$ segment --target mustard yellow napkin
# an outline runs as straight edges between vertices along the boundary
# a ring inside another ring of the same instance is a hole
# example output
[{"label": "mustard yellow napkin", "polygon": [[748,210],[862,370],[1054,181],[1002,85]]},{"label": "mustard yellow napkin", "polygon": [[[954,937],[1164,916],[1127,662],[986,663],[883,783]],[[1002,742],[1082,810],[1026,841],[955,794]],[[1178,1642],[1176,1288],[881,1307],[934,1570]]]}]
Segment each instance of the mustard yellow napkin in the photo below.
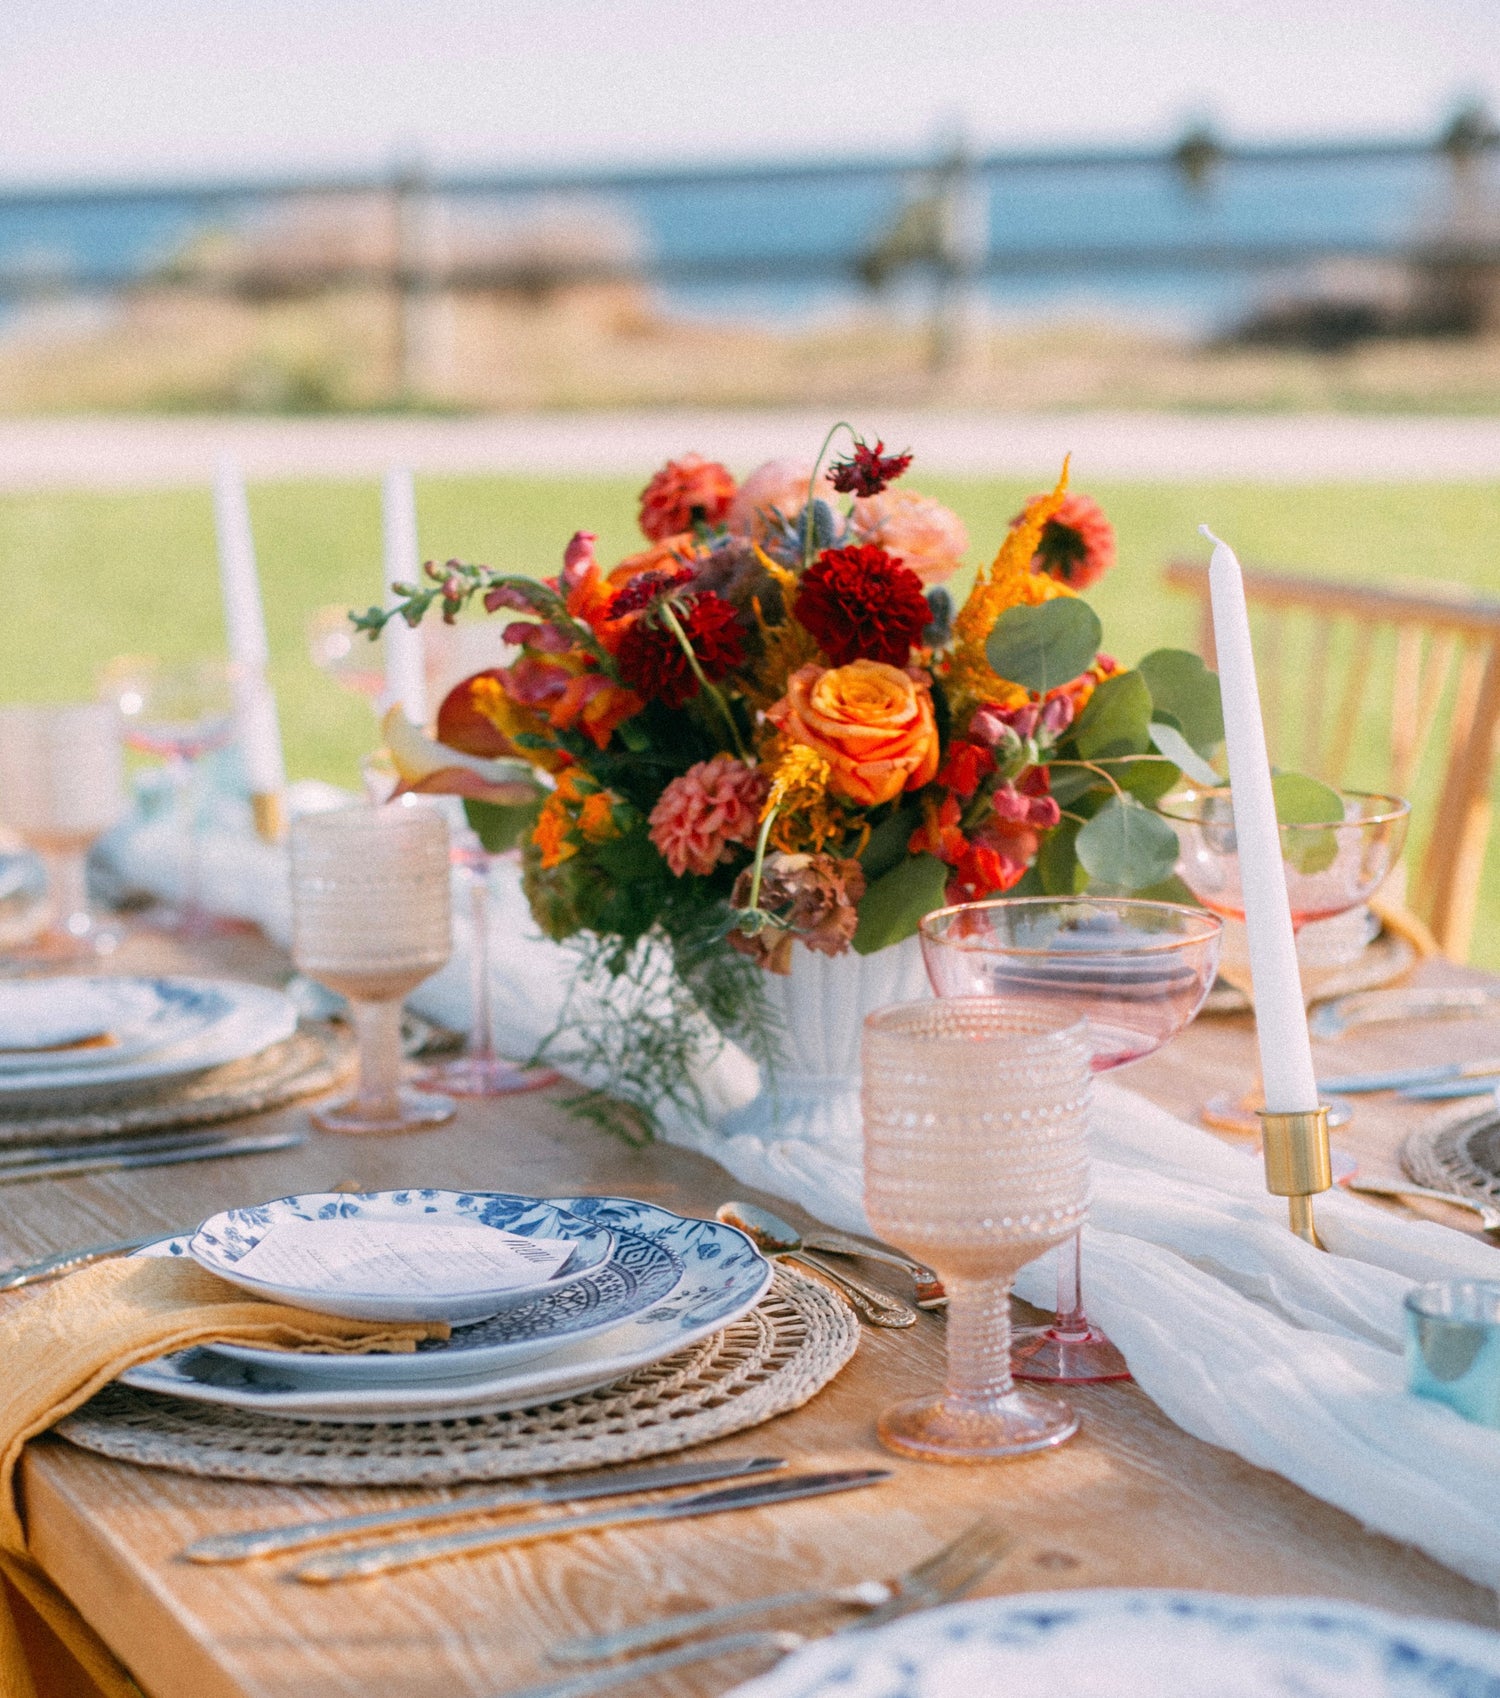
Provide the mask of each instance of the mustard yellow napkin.
[{"label": "mustard yellow napkin", "polygon": [[[0,1378],[0,1573],[61,1641],[104,1698],[138,1698],[137,1688],[106,1646],[30,1557],[15,1488],[15,1473],[25,1442],[51,1427],[130,1366],[198,1344],[228,1342],[288,1349],[411,1350],[420,1338],[448,1336],[446,1325],[395,1326],[346,1320],[261,1301],[181,1258],[142,1258],[101,1262],[34,1291],[22,1291],[0,1304],[0,1343],[6,1372]],[[0,1698],[36,1698],[37,1690],[13,1613],[0,1598]]]}]

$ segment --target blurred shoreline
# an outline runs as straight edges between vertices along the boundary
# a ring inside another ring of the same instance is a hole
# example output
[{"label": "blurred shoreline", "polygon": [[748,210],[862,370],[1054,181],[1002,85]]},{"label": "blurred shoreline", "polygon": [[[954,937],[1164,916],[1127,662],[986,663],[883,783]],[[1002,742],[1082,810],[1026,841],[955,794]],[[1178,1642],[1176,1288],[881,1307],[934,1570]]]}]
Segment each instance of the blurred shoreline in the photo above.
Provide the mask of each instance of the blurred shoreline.
[{"label": "blurred shoreline", "polygon": [[[221,455],[233,457],[253,481],[367,480],[398,464],[433,479],[494,475],[639,479],[666,459],[692,449],[711,454],[742,471],[770,456],[804,456],[830,420],[828,410],[667,408],[647,411],[544,413],[458,418],[415,417],[255,418],[223,416],[0,419],[0,491],[175,489],[207,484]],[[889,443],[916,450],[929,474],[969,478],[1053,478],[1063,454],[1073,453],[1075,480],[1301,484],[1500,483],[1500,418],[1334,415],[1195,415],[1102,411],[1020,413],[871,405],[858,408],[852,422]]]}]

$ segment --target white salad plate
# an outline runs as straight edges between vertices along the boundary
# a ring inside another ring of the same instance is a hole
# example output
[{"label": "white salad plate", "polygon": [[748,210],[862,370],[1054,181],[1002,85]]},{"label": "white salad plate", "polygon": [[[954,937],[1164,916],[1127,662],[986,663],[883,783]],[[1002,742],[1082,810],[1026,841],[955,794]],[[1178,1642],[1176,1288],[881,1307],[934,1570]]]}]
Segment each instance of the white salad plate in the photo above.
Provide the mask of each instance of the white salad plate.
[{"label": "white salad plate", "polygon": [[918,1614],[874,1631],[845,1634],[808,1646],[762,1677],[735,1689],[736,1698],[1028,1698],[1500,1698],[1500,1633],[1450,1622],[1400,1616],[1332,1600],[1136,1590],[1081,1590],[990,1598]]},{"label": "white salad plate", "polygon": [[[209,1347],[186,1351],[126,1370],[120,1380],[139,1390],[303,1420],[360,1423],[428,1421],[504,1412],[590,1391],[687,1348],[739,1318],[760,1300],[772,1280],[773,1268],[743,1234],[718,1222],[685,1218],[651,1204],[613,1197],[549,1198],[551,1204],[611,1230],[619,1247],[617,1259],[651,1267],[652,1302],[607,1328],[526,1364],[420,1383],[377,1385],[339,1383],[319,1370],[315,1379],[303,1378],[303,1355],[279,1352],[274,1365],[237,1360]],[[637,1239],[666,1252],[677,1271],[672,1283],[657,1291],[664,1263],[636,1248]],[[186,1255],[186,1240],[175,1238],[150,1247],[151,1253]]]},{"label": "white salad plate", "polygon": [[[544,1291],[557,1299],[609,1261],[615,1245],[612,1230],[543,1200],[506,1193],[447,1191],[421,1188],[384,1192],[299,1194],[247,1208],[224,1211],[205,1221],[187,1241],[188,1254],[208,1271],[261,1297],[326,1314],[384,1322],[444,1321],[453,1326],[468,1326],[519,1308],[536,1306]],[[524,1286],[414,1295],[373,1290],[360,1292],[276,1283],[243,1271],[238,1264],[278,1225],[295,1221],[317,1227],[323,1223],[368,1223],[373,1230],[384,1224],[488,1229],[527,1238],[569,1240],[574,1249],[551,1279]],[[541,1310],[534,1319],[544,1335],[555,1311]]]},{"label": "white salad plate", "polygon": [[[0,1070],[0,1099],[98,1087],[143,1084],[200,1072],[254,1055],[293,1036],[297,1025],[296,1007],[282,992],[263,986],[232,981],[173,978],[133,981],[157,999],[156,1031],[161,1038],[125,1054],[113,1047],[70,1057],[66,1066],[36,1063]],[[131,1005],[138,1013],[148,1005],[138,999]]]}]

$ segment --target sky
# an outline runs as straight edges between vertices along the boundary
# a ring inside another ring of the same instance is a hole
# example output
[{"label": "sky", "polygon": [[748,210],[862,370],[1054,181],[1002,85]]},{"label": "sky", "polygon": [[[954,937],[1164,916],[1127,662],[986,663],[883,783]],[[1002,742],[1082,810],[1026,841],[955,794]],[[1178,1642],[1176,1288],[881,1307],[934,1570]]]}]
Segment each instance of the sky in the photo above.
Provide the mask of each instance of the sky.
[{"label": "sky", "polygon": [[709,0],[4,0],[0,20],[0,183],[154,179],[333,169],[378,169],[419,157],[433,169],[665,162],[923,150],[960,128],[979,146],[1174,140],[1190,120],[1207,120],[1229,139],[1433,132],[1461,101],[1481,99],[1500,115],[1500,0],[740,0],[729,6]]}]

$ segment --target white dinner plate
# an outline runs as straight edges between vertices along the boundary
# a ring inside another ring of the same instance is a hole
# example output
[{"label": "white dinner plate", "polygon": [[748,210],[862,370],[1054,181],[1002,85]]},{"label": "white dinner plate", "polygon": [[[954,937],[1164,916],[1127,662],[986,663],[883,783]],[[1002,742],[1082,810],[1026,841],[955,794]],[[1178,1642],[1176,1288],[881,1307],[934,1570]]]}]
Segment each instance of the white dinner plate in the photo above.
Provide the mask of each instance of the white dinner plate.
[{"label": "white dinner plate", "polygon": [[[311,1384],[297,1378],[298,1355],[286,1353],[276,1369],[236,1361],[207,1348],[182,1352],[126,1370],[120,1381],[141,1390],[298,1419],[358,1423],[438,1420],[518,1409],[595,1389],[684,1349],[736,1320],[758,1302],[772,1280],[773,1268],[743,1234],[718,1222],[685,1218],[651,1204],[613,1197],[553,1198],[551,1202],[610,1229],[623,1244],[629,1236],[650,1240],[668,1251],[681,1269],[674,1286],[648,1307],[603,1332],[524,1366],[429,1383],[386,1387],[340,1386],[322,1378]],[[156,1247],[157,1253],[186,1254],[186,1240],[175,1239]]]},{"label": "white dinner plate", "polygon": [[810,1645],[764,1676],[735,1689],[735,1698],[1017,1698],[1500,1698],[1500,1633],[1444,1621],[1404,1617],[1329,1599],[1249,1598],[1206,1593],[1134,1590],[1082,1590],[990,1598],[915,1615],[867,1633],[848,1633]]},{"label": "white dinner plate", "polygon": [[[293,1195],[251,1207],[223,1211],[204,1222],[188,1240],[188,1254],[210,1272],[261,1297],[324,1314],[386,1322],[444,1321],[463,1328],[527,1307],[533,1312],[516,1330],[516,1340],[532,1343],[545,1338],[566,1310],[566,1293],[609,1261],[615,1246],[612,1230],[538,1198],[498,1192],[451,1192],[426,1187],[395,1191],[356,1193],[325,1192]],[[552,1279],[531,1286],[419,1295],[338,1291],[272,1282],[240,1270],[239,1262],[277,1225],[293,1221],[312,1224],[328,1221],[493,1229],[525,1238],[571,1240],[574,1252]],[[540,1301],[545,1291],[557,1300],[550,1309]]]},{"label": "white dinner plate", "polygon": [[195,1034],[127,1058],[73,1063],[66,1066],[31,1067],[0,1072],[0,1101],[95,1089],[102,1086],[127,1087],[200,1072],[252,1056],[294,1035],[297,1024],[296,1007],[282,991],[238,981],[175,978],[154,981],[178,999],[178,1007],[193,1007],[202,1023]]},{"label": "white dinner plate", "polygon": [[[67,977],[0,984],[0,1074],[43,1074],[116,1066],[147,1053],[197,1037],[229,1012],[232,1005],[216,985],[171,978]],[[100,1035],[108,1040],[88,1049],[75,1046]]]}]

